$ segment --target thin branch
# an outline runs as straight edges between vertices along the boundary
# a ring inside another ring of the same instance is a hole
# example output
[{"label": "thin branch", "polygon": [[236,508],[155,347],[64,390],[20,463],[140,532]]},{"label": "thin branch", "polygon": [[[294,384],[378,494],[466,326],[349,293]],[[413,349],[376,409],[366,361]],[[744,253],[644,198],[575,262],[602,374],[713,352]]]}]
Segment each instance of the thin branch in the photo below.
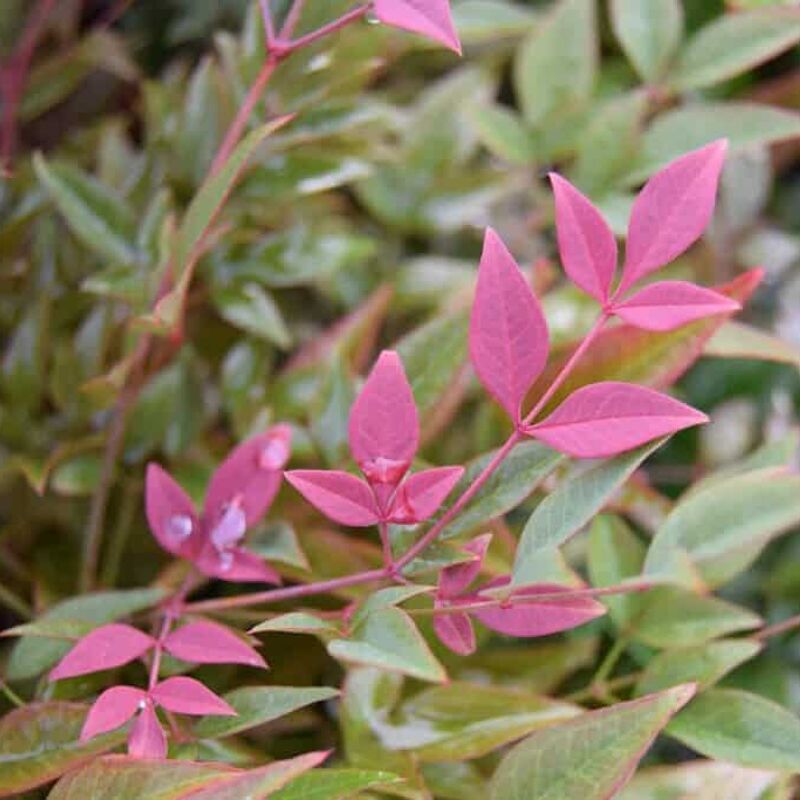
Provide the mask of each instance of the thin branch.
[{"label": "thin branch", "polygon": [[753,634],[751,638],[761,641],[792,631],[800,626],[800,614],[798,614],[778,623],[773,624],[765,627]]},{"label": "thin branch", "polygon": [[288,54],[311,44],[333,33],[338,31],[354,21],[363,17],[370,11],[372,4],[368,3],[357,7],[344,14],[343,16],[305,35],[289,41],[284,41],[282,48],[283,54]]}]

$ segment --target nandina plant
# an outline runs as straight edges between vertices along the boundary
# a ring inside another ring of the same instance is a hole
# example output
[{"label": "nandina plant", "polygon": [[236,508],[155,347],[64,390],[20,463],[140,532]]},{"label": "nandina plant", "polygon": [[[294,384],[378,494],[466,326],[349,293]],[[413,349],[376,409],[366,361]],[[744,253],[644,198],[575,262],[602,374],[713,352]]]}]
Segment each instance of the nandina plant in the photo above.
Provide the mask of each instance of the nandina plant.
[{"label": "nandina plant", "polygon": [[[297,425],[278,419],[237,445],[213,472],[203,492],[185,487],[158,463],[147,464],[144,482],[145,515],[154,540],[174,560],[164,592],[85,619],[66,610],[10,631],[10,635],[69,640],[41,660],[47,677],[36,703],[26,704],[4,683],[8,695],[21,706],[0,721],[11,755],[0,746],[0,795],[59,781],[49,796],[201,798],[252,797],[459,797],[471,780],[483,780],[491,798],[611,798],[620,794],[654,739],[663,730],[706,757],[735,760],[736,736],[721,744],[708,729],[727,706],[776,726],[771,745],[738,761],[769,770],[794,770],[798,759],[780,737],[800,739],[800,725],[787,711],[733,690],[708,690],[717,679],[758,652],[764,639],[787,628],[762,628],[748,639],[718,639],[762,625],[755,615],[710,593],[773,536],[800,519],[797,504],[781,505],[798,484],[768,456],[739,472],[708,478],[667,514],[647,550],[623,519],[637,520],[637,502],[648,490],[637,470],[672,435],[707,422],[707,415],[665,392],[700,353],[704,341],[742,307],[761,279],[757,270],[715,290],[686,281],[651,277],[693,247],[711,221],[728,144],[717,139],[669,162],[648,179],[632,204],[621,265],[616,237],[600,210],[560,173],[550,173],[558,253],[566,278],[592,302],[596,320],[570,348],[551,351],[548,321],[533,284],[496,231],[486,228],[469,315],[468,348],[471,370],[502,416],[491,451],[467,464],[431,465],[422,457],[422,419],[400,348],[378,351],[347,413],[348,458],[326,470],[293,453]],[[302,2],[295,0],[278,31],[268,0],[259,3],[268,53],[180,226],[165,224],[166,266],[126,374],[123,397],[142,391],[162,338],[168,348],[182,342],[194,267],[219,236],[218,217],[259,144],[291,121],[286,116],[243,135],[276,68],[295,53],[369,15],[461,53],[447,0],[376,0],[356,6],[314,31],[293,37]],[[472,658],[479,671],[481,644],[495,637],[531,659],[553,652],[554,639],[521,651],[520,640],[567,633],[564,642],[579,643],[605,623],[617,634],[589,683],[558,699],[448,678]],[[246,541],[269,515],[280,490],[290,497],[297,519],[333,522],[337,542],[380,541],[380,561],[333,577],[287,574]],[[259,766],[229,738],[322,700],[336,703],[343,730],[342,744]],[[592,369],[626,337],[667,335],[679,331],[691,350],[657,387],[623,379],[592,379]],[[340,668],[336,686],[277,687],[264,680],[274,633],[317,637]],[[749,518],[746,542],[731,535],[736,519],[707,547],[702,535],[707,519],[754,488],[777,495]],[[569,542],[588,547],[588,579],[571,568],[561,548]],[[244,683],[219,696],[219,675],[234,666],[247,670]],[[519,539],[505,524],[539,495]],[[458,783],[447,765],[460,760],[476,771]],[[638,668],[613,676],[629,645]],[[435,685],[407,697],[402,678]],[[89,527],[89,573],[96,555],[98,527]],[[41,755],[15,743],[25,738],[44,741]],[[55,708],[62,722],[51,739],[45,729]],[[672,636],[685,648],[676,658],[664,642]]]}]

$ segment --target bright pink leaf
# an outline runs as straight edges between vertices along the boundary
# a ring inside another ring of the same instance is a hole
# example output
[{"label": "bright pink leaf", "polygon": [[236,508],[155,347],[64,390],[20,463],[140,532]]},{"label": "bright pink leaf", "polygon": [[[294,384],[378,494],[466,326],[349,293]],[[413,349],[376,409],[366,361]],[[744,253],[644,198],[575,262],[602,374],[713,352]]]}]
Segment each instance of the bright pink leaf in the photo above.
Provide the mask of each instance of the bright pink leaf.
[{"label": "bright pink leaf", "polygon": [[199,541],[200,527],[193,503],[188,496],[169,474],[156,464],[150,463],[147,468],[145,492],[145,501],[146,513],[151,530],[161,546],[173,555],[191,557]]},{"label": "bright pink leaf", "polygon": [[484,558],[492,538],[492,534],[488,533],[477,537],[464,545],[463,549],[474,556],[472,560],[446,567],[440,573],[438,592],[440,597],[451,598],[463,593],[480,573]]},{"label": "bright pink leaf", "polygon": [[551,173],[550,178],[554,190],[558,244],[563,267],[573,283],[603,304],[607,302],[617,263],[617,244],[613,233],[597,208],[569,182],[557,174]]},{"label": "bright pink leaf", "polygon": [[394,351],[383,351],[367,379],[352,408],[349,420],[349,440],[352,453],[359,466],[370,482],[395,485],[406,472],[417,450],[419,438],[419,425],[416,404],[401,361]]},{"label": "bright pink leaf", "polygon": [[487,229],[469,330],[469,344],[472,363],[482,383],[506,410],[515,422],[520,421],[520,406],[527,392],[546,364],[549,347],[547,326],[538,301],[513,258],[497,234],[491,229]]},{"label": "bright pink leaf", "polygon": [[375,0],[374,9],[376,17],[386,24],[426,36],[461,54],[461,46],[453,23],[448,0]]},{"label": "bright pink leaf", "polygon": [[164,647],[171,655],[186,662],[203,664],[208,663],[222,664],[231,663],[266,668],[266,663],[259,653],[226,627],[213,622],[199,621],[189,623],[172,632],[164,642]]},{"label": "bright pink leaf", "polygon": [[128,740],[128,752],[131,757],[143,759],[165,759],[167,754],[167,740],[151,702],[147,702],[144,708],[134,722]]},{"label": "bright pink leaf", "polygon": [[154,702],[165,709],[177,713],[201,716],[207,715],[224,716],[236,716],[236,711],[223,700],[197,680],[183,676],[168,678],[161,682],[151,691],[150,695]]},{"label": "bright pink leaf", "polygon": [[698,239],[710,221],[713,212],[718,183],[727,148],[727,141],[720,140],[678,158],[652,177],[635,200],[628,229],[625,264],[620,290],[627,289],[643,276],[661,267],[676,258]]},{"label": "bright pink leaf", "polygon": [[[476,610],[471,613],[487,627],[498,632],[517,637],[531,637],[542,636],[574,628],[604,614],[606,610],[602,604],[589,597],[577,597],[547,600],[540,602],[513,602],[528,596],[560,591],[567,591],[567,587],[552,585],[543,585],[534,587],[528,587],[514,594],[509,606],[499,606]],[[492,581],[482,588],[493,588],[506,585],[511,581],[507,575]]]},{"label": "bright pink leaf", "polygon": [[286,480],[321,512],[331,519],[341,524],[358,527],[369,526],[379,521],[380,515],[371,489],[365,482],[348,473],[339,471],[305,470],[297,470],[286,473]]},{"label": "bright pink leaf", "polygon": [[96,736],[116,729],[128,722],[140,708],[140,704],[145,701],[146,693],[140,689],[128,686],[115,686],[104,691],[93,704],[85,720],[80,737],[80,741],[86,741]]},{"label": "bright pink leaf", "polygon": [[280,486],[282,471],[290,456],[291,430],[287,425],[277,425],[264,433],[250,438],[235,448],[214,473],[209,484],[204,506],[204,515],[210,529],[217,525],[230,504],[235,502],[243,511],[245,527],[249,528],[261,519],[271,504]]},{"label": "bright pink leaf", "polygon": [[657,438],[708,421],[704,414],[664,394],[636,385],[619,382],[602,382],[580,388],[571,395],[545,420],[529,428],[526,432],[559,451],[578,458],[598,458],[612,456]]},{"label": "bright pink leaf", "polygon": [[614,313],[627,323],[647,330],[668,331],[698,319],[719,314],[735,312],[742,307],[738,302],[712,290],[684,281],[665,281],[651,284],[645,287],[626,300],[614,307]]},{"label": "bright pink leaf", "polygon": [[210,540],[194,560],[195,566],[205,575],[226,581],[277,584],[281,583],[280,575],[260,557],[241,547],[230,547],[219,550]]},{"label": "bright pink leaf", "polygon": [[99,627],[82,638],[63,658],[50,673],[50,680],[54,681],[105,670],[124,665],[140,657],[155,645],[155,640],[150,636],[128,625],[115,623]]},{"label": "bright pink leaf", "polygon": [[469,616],[462,611],[446,614],[441,613],[434,616],[433,625],[434,631],[441,642],[455,653],[466,656],[472,654],[476,648],[476,642],[474,630]]},{"label": "bright pink leaf", "polygon": [[464,473],[463,467],[441,467],[422,471],[409,476],[399,487],[393,499],[390,514],[390,521],[399,524],[412,524],[426,520],[436,512]]}]

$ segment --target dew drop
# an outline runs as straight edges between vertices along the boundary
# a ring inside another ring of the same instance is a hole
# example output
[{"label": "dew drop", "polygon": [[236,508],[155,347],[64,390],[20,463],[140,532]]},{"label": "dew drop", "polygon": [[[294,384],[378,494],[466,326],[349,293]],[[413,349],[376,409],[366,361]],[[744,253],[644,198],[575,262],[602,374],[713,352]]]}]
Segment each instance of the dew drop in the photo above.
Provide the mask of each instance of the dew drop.
[{"label": "dew drop", "polygon": [[180,541],[187,539],[193,532],[193,521],[189,516],[183,515],[175,515],[168,520],[167,529],[170,536]]},{"label": "dew drop", "polygon": [[269,440],[262,449],[259,456],[259,467],[264,470],[279,470],[285,465],[289,457],[289,448],[288,443],[284,437],[276,437]]},{"label": "dew drop", "polygon": [[227,572],[232,568],[234,560],[234,555],[230,550],[224,550],[219,553],[220,567],[223,572]]},{"label": "dew drop", "polygon": [[211,533],[211,539],[218,552],[240,541],[246,532],[247,522],[245,514],[240,505],[232,503],[226,509],[221,518]]}]

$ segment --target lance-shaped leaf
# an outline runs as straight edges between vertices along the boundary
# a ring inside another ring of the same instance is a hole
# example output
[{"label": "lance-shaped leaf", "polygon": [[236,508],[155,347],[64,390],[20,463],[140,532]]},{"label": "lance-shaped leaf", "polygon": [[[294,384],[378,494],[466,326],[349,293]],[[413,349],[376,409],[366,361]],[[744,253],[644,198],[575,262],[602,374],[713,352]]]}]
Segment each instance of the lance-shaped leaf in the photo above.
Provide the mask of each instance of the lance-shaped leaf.
[{"label": "lance-shaped leaf", "polygon": [[133,758],[161,760],[166,758],[167,752],[167,742],[166,737],[152,704],[148,702],[136,718],[130,733],[128,741],[128,754]]},{"label": "lance-shaped leaf", "polygon": [[291,439],[291,429],[286,425],[277,425],[260,435],[250,438],[235,448],[215,472],[210,481],[205,501],[204,512],[211,524],[215,524],[227,505],[236,499],[244,514],[246,526],[250,527],[259,521],[270,505],[280,486],[282,470],[289,458]]},{"label": "lance-shaped leaf", "polygon": [[419,424],[414,397],[399,356],[393,351],[383,351],[368,377],[351,410],[348,432],[351,451],[360,468],[371,482],[396,484],[407,470],[417,451],[419,439]]},{"label": "lance-shaped leaf", "polygon": [[438,42],[459,54],[461,53],[461,45],[453,23],[448,0],[375,0],[374,11],[377,18],[386,24],[416,33]]},{"label": "lance-shaped leaf", "polygon": [[475,632],[469,617],[465,612],[455,612],[451,613],[439,613],[434,616],[433,623],[433,628],[438,638],[444,645],[457,654],[464,656],[472,654],[476,648]]},{"label": "lance-shaped leaf", "polygon": [[571,395],[545,420],[528,428],[526,432],[561,452],[580,458],[597,458],[615,455],[643,444],[651,440],[708,421],[704,414],[672,398],[655,391],[631,384],[616,382],[603,382],[581,388]]},{"label": "lance-shaped leaf", "polygon": [[232,707],[197,680],[183,676],[177,676],[166,679],[153,688],[150,695],[154,702],[169,711],[183,714],[201,716],[236,716],[236,712]]},{"label": "lance-shaped leaf", "polygon": [[488,228],[485,238],[470,325],[469,344],[472,363],[482,383],[506,410],[513,421],[519,422],[521,413],[520,405],[528,390],[545,366],[549,349],[548,330],[540,305],[513,258],[497,234]]},{"label": "lance-shaped leaf", "polygon": [[127,686],[116,686],[106,690],[100,695],[92,706],[81,731],[80,740],[86,741],[96,736],[119,728],[131,719],[140,708],[140,704],[146,699],[146,693],[139,688]]},{"label": "lance-shaped leaf", "polygon": [[669,331],[693,321],[709,316],[738,311],[741,307],[740,303],[717,292],[685,281],[665,281],[650,284],[622,302],[614,306],[614,313],[627,323],[643,329],[657,331]]},{"label": "lance-shaped leaf", "polygon": [[[543,596],[540,602],[528,598],[537,597],[551,593],[568,591],[568,587],[545,584],[532,587],[526,587],[513,593],[507,604],[475,610],[471,613],[485,625],[491,629],[511,636],[524,637],[542,636],[576,627],[604,614],[606,610],[604,606],[590,597],[569,597],[548,599]],[[496,588],[510,584],[510,576],[502,576],[485,585],[483,589]]]},{"label": "lance-shaped leaf", "polygon": [[113,668],[126,664],[140,657],[155,645],[155,641],[152,637],[128,625],[115,623],[103,626],[92,631],[80,640],[50,673],[50,680],[58,680]]},{"label": "lance-shaped leaf", "polygon": [[719,179],[727,149],[727,141],[720,140],[693,151],[673,161],[650,179],[635,200],[628,228],[625,263],[620,289],[627,289],[645,275],[663,266],[681,254],[698,239],[710,221],[714,206]]},{"label": "lance-shaped leaf", "polygon": [[145,505],[147,518],[152,532],[161,546],[172,555],[183,556],[192,553],[199,533],[199,522],[191,499],[170,475],[157,464],[152,463],[147,466],[145,493]]},{"label": "lance-shaped leaf", "polygon": [[572,282],[604,305],[607,301],[617,262],[617,245],[613,233],[600,212],[587,198],[566,180],[552,172],[550,176],[555,198],[556,221],[559,250],[563,266]]},{"label": "lance-shaped leaf", "polygon": [[656,736],[669,720],[694,694],[693,685],[683,685],[661,693],[584,714],[573,720],[550,726],[534,733],[508,753],[494,773],[489,800],[610,800],[626,783]]},{"label": "lance-shaped leaf", "polygon": [[197,621],[183,626],[169,635],[164,642],[164,649],[175,657],[191,663],[234,663],[265,668],[266,663],[259,653],[247,644],[238,636],[222,625],[204,621]]},{"label": "lance-shaped leaf", "polygon": [[370,789],[380,790],[403,781],[391,772],[350,768],[326,768],[308,772],[292,781],[288,786],[272,795],[270,800],[343,800],[352,797],[358,797],[360,792],[364,792]]},{"label": "lance-shaped leaf", "polygon": [[492,534],[484,534],[467,543],[463,548],[473,556],[472,560],[446,567],[440,573],[438,592],[439,596],[446,598],[451,598],[464,592],[478,575],[481,569],[485,555],[492,539]]},{"label": "lance-shaped leaf", "polygon": [[390,514],[390,521],[399,524],[411,524],[427,520],[435,513],[464,473],[464,467],[441,467],[427,470],[411,475],[400,485],[393,499]]},{"label": "lance-shaped leaf", "polygon": [[338,471],[310,470],[296,470],[286,473],[286,480],[324,515],[341,524],[360,527],[373,525],[379,520],[380,516],[373,493],[367,484],[349,473]]}]

